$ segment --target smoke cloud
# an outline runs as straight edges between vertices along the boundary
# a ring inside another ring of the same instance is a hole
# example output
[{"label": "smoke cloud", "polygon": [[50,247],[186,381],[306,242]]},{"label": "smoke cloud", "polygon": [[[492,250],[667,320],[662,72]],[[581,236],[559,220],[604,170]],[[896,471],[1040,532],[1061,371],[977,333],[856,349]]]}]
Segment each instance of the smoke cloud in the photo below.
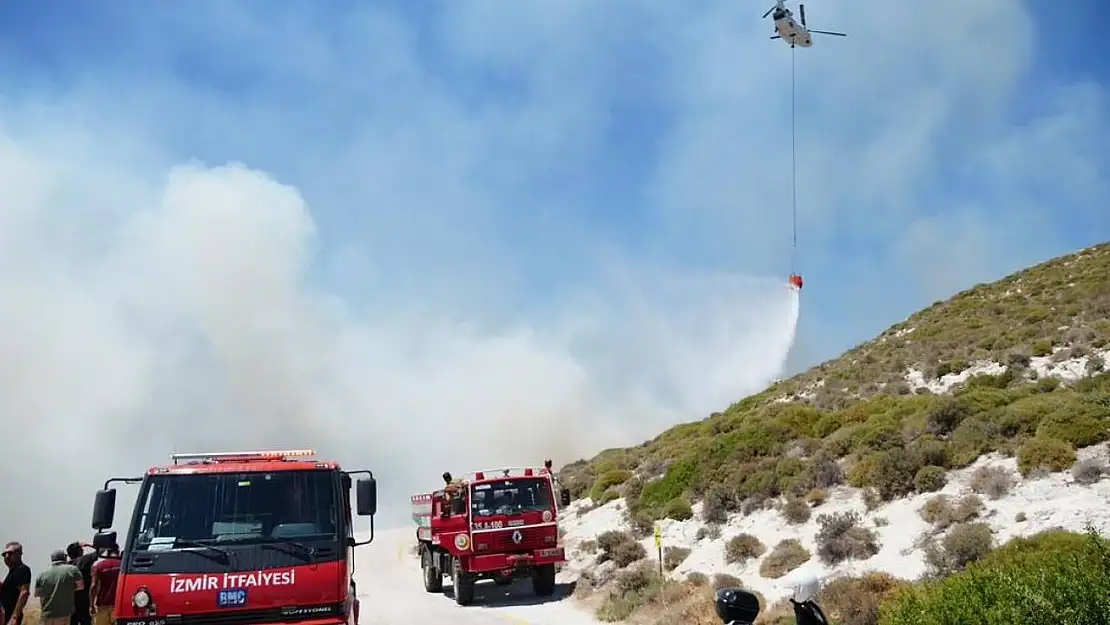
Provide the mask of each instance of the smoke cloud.
[{"label": "smoke cloud", "polygon": [[[311,278],[326,248],[301,193],[267,174],[238,164],[211,168],[195,163],[164,169],[107,158],[84,160],[75,149],[43,150],[8,136],[0,139],[0,183],[7,199],[0,205],[0,409],[7,445],[3,456],[4,498],[19,505],[4,514],[3,539],[22,540],[33,564],[44,562],[48,550],[88,535],[93,493],[108,476],[141,474],[148,466],[166,463],[171,452],[308,446],[350,468],[371,468],[379,478],[381,523],[405,523],[408,494],[435,487],[440,473],[507,464],[537,464],[546,456],[561,464],[613,445],[637,443],[670,424],[698,418],[764,386],[783,367],[797,320],[797,299],[780,280],[700,273],[617,260],[602,269],[600,279],[559,300],[559,307],[492,324],[476,310],[437,310],[426,302],[382,298],[362,311]],[[133,494],[123,486],[115,527],[122,533]]]}]

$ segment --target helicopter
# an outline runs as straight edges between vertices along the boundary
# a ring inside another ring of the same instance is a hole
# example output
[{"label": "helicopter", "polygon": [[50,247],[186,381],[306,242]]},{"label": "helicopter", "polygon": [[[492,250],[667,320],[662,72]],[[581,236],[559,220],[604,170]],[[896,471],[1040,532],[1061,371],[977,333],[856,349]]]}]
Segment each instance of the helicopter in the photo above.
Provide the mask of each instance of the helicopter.
[{"label": "helicopter", "polygon": [[765,12],[761,18],[767,18],[770,14],[775,24],[776,34],[770,39],[781,39],[789,43],[792,49],[795,45],[803,47],[812,47],[811,33],[823,34],[828,35],[846,37],[846,33],[808,29],[805,16],[804,4],[799,4],[800,24],[794,19],[792,11],[785,6],[784,0],[777,0],[777,3]]}]

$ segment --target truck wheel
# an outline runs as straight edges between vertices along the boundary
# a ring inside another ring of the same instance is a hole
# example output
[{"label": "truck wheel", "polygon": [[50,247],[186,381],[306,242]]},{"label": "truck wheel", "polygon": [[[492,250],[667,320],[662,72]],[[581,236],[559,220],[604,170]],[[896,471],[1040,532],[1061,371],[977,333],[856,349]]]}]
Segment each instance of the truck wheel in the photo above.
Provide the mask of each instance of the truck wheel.
[{"label": "truck wheel", "polygon": [[474,595],[474,578],[462,570],[460,562],[456,559],[453,566],[452,580],[453,590],[455,601],[458,605],[463,606],[469,605],[473,601]]},{"label": "truck wheel", "polygon": [[426,558],[422,564],[424,585],[426,592],[433,593],[442,592],[443,580],[441,572],[436,568],[430,558]]},{"label": "truck wheel", "polygon": [[544,564],[534,568],[532,572],[532,580],[534,592],[538,596],[549,596],[553,594],[555,590],[556,580],[556,572],[554,564]]}]

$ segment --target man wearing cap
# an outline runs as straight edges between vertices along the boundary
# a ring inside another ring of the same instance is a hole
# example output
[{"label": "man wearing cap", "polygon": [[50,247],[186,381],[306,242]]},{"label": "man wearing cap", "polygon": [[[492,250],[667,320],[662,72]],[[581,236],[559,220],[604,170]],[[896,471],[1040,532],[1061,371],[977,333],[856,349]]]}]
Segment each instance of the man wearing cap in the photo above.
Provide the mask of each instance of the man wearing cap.
[{"label": "man wearing cap", "polygon": [[79,568],[67,562],[67,554],[62,550],[55,550],[51,555],[51,567],[40,573],[35,582],[35,594],[40,600],[42,619],[42,625],[68,625],[75,609],[76,593],[84,588],[83,579]]},{"label": "man wearing cap", "polygon": [[86,548],[91,548],[90,544],[76,541],[67,545],[66,552],[70,563],[77,567],[81,573],[84,587],[76,592],[74,612],[71,618],[71,625],[91,625],[92,619],[89,598],[89,588],[91,584],[92,567],[100,555],[95,549],[85,553]]},{"label": "man wearing cap", "polygon": [[29,590],[32,578],[31,569],[22,561],[23,549],[19,542],[8,542],[2,551],[4,563],[8,568],[8,572],[0,588],[0,610],[3,614],[5,625],[22,625],[23,619],[23,609],[29,597]]}]

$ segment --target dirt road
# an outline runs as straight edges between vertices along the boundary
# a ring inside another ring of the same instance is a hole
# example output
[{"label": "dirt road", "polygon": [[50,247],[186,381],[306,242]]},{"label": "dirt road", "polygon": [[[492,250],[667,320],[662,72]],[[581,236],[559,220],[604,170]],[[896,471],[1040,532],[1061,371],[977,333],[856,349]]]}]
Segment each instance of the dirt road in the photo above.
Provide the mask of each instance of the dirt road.
[{"label": "dirt road", "polygon": [[356,557],[357,569],[356,578],[361,604],[360,625],[409,625],[440,622],[455,625],[597,625],[598,621],[588,613],[576,607],[571,597],[572,586],[561,580],[553,597],[539,598],[533,595],[530,580],[523,579],[506,588],[484,581],[477,585],[474,604],[463,607],[454,603],[450,581],[445,579],[443,593],[428,593],[424,590],[418,561],[411,553],[414,537],[414,529],[381,530],[371,545],[360,548]]}]

